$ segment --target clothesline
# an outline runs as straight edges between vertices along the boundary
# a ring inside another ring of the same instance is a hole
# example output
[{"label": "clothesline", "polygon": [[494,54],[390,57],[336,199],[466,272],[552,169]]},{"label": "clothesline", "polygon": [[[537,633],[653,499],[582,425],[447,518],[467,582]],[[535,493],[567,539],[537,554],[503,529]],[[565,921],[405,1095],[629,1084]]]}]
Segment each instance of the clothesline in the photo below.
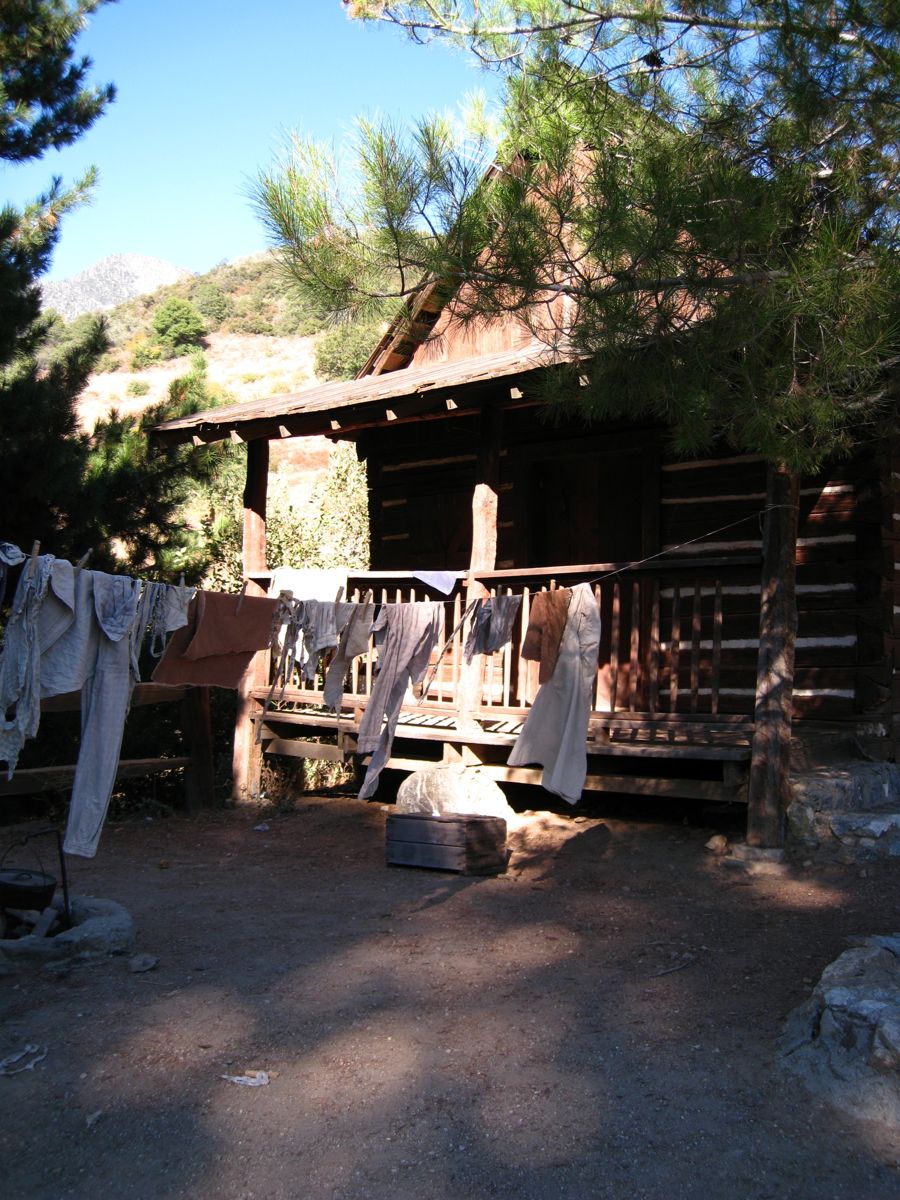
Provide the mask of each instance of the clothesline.
[{"label": "clothesline", "polygon": [[[631,561],[612,570],[590,578],[576,581],[593,584],[639,568],[660,558],[704,541],[709,538],[732,529],[749,521],[756,520],[762,525],[762,519],[767,513],[781,509],[797,509],[797,505],[767,505],[734,521],[705,531],[697,536],[639,559]],[[458,596],[439,601],[427,601],[431,603],[441,603],[454,606],[460,601]],[[528,571],[523,569],[522,574],[527,577]],[[565,569],[561,567],[561,573],[565,574]]]}]

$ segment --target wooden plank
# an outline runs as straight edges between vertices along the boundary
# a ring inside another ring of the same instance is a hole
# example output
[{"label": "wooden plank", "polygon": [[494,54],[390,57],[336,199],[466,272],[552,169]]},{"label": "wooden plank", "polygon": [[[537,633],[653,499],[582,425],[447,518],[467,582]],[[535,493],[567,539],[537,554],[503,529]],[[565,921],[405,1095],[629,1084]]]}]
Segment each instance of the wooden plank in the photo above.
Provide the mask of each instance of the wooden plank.
[{"label": "wooden plank", "polygon": [[182,705],[182,717],[184,738],[190,755],[190,765],[186,774],[186,805],[188,813],[193,813],[204,807],[211,807],[215,800],[214,777],[214,763],[210,703],[210,692],[208,687],[194,687],[187,689]]},{"label": "wooden plank", "polygon": [[670,709],[673,714],[677,712],[679,684],[680,650],[680,587],[675,583],[672,604],[670,654],[669,701]]},{"label": "wooden plank", "polygon": [[[130,704],[130,708],[145,706],[160,703],[170,703],[182,700],[189,689],[182,685],[174,686],[150,683],[138,683],[134,687]],[[41,699],[41,713],[79,711],[81,703],[81,690]]]},{"label": "wooden plank", "polygon": [[716,580],[713,620],[713,641],[711,691],[711,712],[714,714],[718,713],[722,644],[722,592],[721,581]]},{"label": "wooden plank", "polygon": [[610,712],[615,714],[617,703],[619,664],[620,618],[621,600],[619,579],[613,582],[612,600],[610,659]]},{"label": "wooden plank", "polygon": [[632,599],[631,610],[630,645],[628,691],[628,706],[630,711],[635,711],[638,692],[639,658],[640,640],[640,582],[635,578],[631,584]]},{"label": "wooden plank", "polygon": [[[719,800],[727,799],[743,802],[744,798],[743,789],[730,787],[719,781],[659,778],[619,775],[596,775],[588,774],[583,790],[612,793],[694,799]],[[543,773],[541,769],[485,765],[480,769],[497,782],[512,782],[540,784]]]},{"label": "wooden plank", "polygon": [[680,573],[687,571],[711,572],[726,568],[746,566],[759,566],[761,555],[755,552],[724,556],[682,557],[667,559],[657,559],[652,563],[609,562],[527,568],[522,567],[493,570],[476,570],[473,577],[486,582],[492,580],[540,580],[554,577],[558,580],[592,575],[635,574],[651,574],[675,569]]},{"label": "wooden plank", "polygon": [[339,746],[318,742],[312,742],[307,740],[276,737],[267,738],[267,727],[264,727],[263,738],[266,739],[263,746],[263,752],[267,755],[277,755],[327,761],[343,762],[347,757]]},{"label": "wooden plank", "polygon": [[[61,789],[69,785],[75,774],[75,764],[48,767],[21,769],[16,772],[11,780],[0,779],[0,796],[21,795]],[[116,779],[137,778],[170,770],[188,768],[192,760],[186,756],[168,758],[156,758],[121,760],[117,768]]]},{"label": "wooden plank", "polygon": [[[247,444],[247,469],[243,498],[243,518],[242,549],[243,567],[248,595],[265,595],[265,589],[250,574],[266,571],[266,513],[269,458],[269,442],[264,439],[255,439]],[[268,681],[270,655],[267,650],[255,654],[239,686],[232,759],[232,798],[240,803],[258,797],[262,755],[255,738],[255,731],[252,719],[255,705],[250,693],[255,686],[264,686]]]},{"label": "wooden plank", "polygon": [[690,709],[692,713],[697,713],[699,702],[700,668],[701,612],[701,598],[699,582],[694,587],[692,614],[691,637],[690,676]]},{"label": "wooden plank", "polygon": [[655,579],[652,583],[652,599],[650,625],[649,654],[649,673],[648,708],[651,716],[655,714],[658,707],[660,655],[660,592],[659,581]]},{"label": "wooden plank", "polygon": [[411,866],[456,872],[463,872],[466,866],[466,855],[463,847],[411,842],[397,842],[388,840],[386,844],[386,861],[388,865]]}]

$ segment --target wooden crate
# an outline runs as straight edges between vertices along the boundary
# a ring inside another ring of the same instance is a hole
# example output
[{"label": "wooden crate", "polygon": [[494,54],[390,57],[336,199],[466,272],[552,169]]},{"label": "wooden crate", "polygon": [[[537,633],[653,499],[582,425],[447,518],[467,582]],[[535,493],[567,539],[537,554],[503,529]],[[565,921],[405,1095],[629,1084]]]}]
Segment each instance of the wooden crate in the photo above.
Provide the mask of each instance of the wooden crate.
[{"label": "wooden crate", "polygon": [[417,814],[393,814],[388,816],[386,830],[386,860],[388,865],[414,866],[475,875],[487,875],[505,872],[508,859],[506,844],[506,823],[503,818],[462,814],[443,815]]}]

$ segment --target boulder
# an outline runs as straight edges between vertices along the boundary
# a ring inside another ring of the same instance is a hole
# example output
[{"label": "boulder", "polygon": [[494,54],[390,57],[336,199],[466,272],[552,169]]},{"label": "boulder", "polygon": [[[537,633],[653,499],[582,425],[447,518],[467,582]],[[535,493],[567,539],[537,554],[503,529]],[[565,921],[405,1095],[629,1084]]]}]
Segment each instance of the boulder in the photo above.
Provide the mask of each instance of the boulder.
[{"label": "boulder", "polygon": [[788,1016],[781,1041],[781,1052],[785,1065],[811,1090],[846,1112],[884,1123],[900,1131],[900,934],[863,938],[825,969],[808,1000]]}]

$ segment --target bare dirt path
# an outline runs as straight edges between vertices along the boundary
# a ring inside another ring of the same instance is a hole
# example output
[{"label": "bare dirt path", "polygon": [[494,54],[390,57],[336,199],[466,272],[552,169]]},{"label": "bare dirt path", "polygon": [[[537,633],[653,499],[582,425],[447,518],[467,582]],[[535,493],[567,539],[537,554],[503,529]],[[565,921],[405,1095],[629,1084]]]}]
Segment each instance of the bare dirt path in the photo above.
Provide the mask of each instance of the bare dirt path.
[{"label": "bare dirt path", "polygon": [[[540,813],[524,823],[507,876],[480,880],[383,866],[383,809],[348,798],[315,796],[256,832],[257,812],[238,811],[109,826],[96,860],[74,865],[74,890],[118,900],[131,910],[138,928],[137,951],[160,956],[157,969],[134,975],[123,958],[77,967],[60,980],[39,976],[1,980],[0,1058],[34,1041],[49,1049],[34,1071],[0,1080],[0,1143],[5,1195],[40,1200],[168,1197],[325,1200],[514,1197],[518,1200],[633,1200],[895,1199],[900,1193],[900,1146],[880,1125],[839,1115],[809,1097],[777,1066],[773,1047],[782,1019],[852,936],[897,928],[899,872],[816,868],[787,879],[737,877],[702,848],[712,829],[660,811],[639,821],[608,805],[576,820]],[[220,1078],[250,1069],[270,1071],[270,1085],[251,1089]]]}]

